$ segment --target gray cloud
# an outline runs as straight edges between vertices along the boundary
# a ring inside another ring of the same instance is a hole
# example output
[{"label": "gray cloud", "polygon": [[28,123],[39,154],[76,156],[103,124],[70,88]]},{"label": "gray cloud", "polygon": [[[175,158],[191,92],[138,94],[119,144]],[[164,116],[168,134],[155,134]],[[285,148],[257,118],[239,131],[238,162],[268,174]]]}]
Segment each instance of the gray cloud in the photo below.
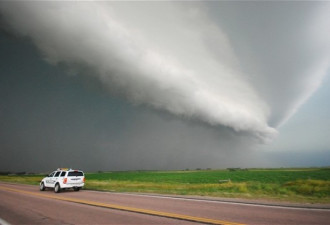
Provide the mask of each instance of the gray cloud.
[{"label": "gray cloud", "polygon": [[[95,75],[112,89],[119,89],[131,102],[144,104],[182,116],[196,118],[213,125],[222,125],[230,127],[238,131],[250,131],[260,136],[272,136],[276,131],[267,125],[267,120],[269,112],[267,104],[261,99],[246,79],[240,70],[234,67],[237,60],[227,37],[225,33],[200,10],[192,6],[187,10],[181,5],[168,3],[154,4],[137,4],[139,10],[134,10],[134,5],[122,4],[87,3],[81,4],[61,3],[26,3],[2,3],[3,13],[9,22],[19,34],[31,37],[50,63],[57,64],[61,62],[68,63],[86,64],[95,70]],[[211,36],[222,52],[221,57],[215,58],[205,46],[205,41]]]}]

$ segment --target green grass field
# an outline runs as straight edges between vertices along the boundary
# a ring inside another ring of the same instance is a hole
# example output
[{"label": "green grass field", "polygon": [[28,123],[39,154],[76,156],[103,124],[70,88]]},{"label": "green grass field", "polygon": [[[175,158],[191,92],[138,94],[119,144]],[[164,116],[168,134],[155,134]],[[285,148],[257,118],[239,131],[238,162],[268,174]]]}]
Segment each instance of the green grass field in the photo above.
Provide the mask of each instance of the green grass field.
[{"label": "green grass field", "polygon": [[[155,193],[166,194],[189,195],[242,198],[255,199],[262,199],[282,201],[313,203],[330,203],[330,168],[316,168],[314,169],[260,169],[238,170],[233,171],[225,170],[207,170],[185,171],[139,171],[117,172],[86,173],[86,189],[122,192],[132,192]],[[43,176],[31,175],[0,176],[0,180],[4,181],[37,184]],[[220,184],[219,180],[228,180]]]}]

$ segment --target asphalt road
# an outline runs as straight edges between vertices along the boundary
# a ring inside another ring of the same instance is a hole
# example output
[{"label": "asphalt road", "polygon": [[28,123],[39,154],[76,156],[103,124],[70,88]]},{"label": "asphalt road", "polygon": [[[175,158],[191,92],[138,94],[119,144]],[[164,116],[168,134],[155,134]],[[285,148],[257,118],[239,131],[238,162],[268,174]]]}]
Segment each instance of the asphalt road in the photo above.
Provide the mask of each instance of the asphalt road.
[{"label": "asphalt road", "polygon": [[89,191],[83,190],[78,192],[70,191],[66,191],[56,194],[51,190],[43,192],[39,191],[38,186],[29,185],[11,184],[0,182],[0,225],[3,220],[11,224],[206,224],[208,223],[229,225],[248,224],[262,224],[266,225],[277,224],[289,224],[310,225],[314,224],[323,225],[330,224],[330,209],[315,209],[274,206],[234,203],[218,201],[197,199],[189,199],[129,194]]}]

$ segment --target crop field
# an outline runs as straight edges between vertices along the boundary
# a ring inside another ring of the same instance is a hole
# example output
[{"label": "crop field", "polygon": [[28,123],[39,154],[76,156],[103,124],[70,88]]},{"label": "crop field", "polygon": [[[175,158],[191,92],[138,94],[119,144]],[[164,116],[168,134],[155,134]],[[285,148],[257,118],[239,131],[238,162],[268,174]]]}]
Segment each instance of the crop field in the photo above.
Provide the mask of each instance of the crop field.
[{"label": "crop field", "polygon": [[[319,168],[303,169],[255,169],[243,170],[239,169],[221,170],[166,171],[143,171],[109,172],[86,173],[86,182],[85,189],[89,189],[106,191],[127,192],[158,193],[163,194],[208,196],[221,197],[256,199],[263,199],[280,201],[314,203],[330,203],[330,168]],[[8,175],[0,177],[2,181],[36,184],[41,180],[42,176],[38,175]]]}]

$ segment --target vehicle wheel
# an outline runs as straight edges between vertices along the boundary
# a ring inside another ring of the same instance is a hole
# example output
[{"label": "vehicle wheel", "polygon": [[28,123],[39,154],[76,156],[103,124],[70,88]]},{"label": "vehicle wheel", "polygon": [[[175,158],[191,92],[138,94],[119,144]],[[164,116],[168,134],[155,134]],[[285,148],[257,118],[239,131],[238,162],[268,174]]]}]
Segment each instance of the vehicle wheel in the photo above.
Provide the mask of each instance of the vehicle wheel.
[{"label": "vehicle wheel", "polygon": [[40,185],[40,191],[44,191],[45,189],[45,187],[43,181]]},{"label": "vehicle wheel", "polygon": [[59,193],[61,190],[59,183],[56,183],[54,190],[55,193]]},{"label": "vehicle wheel", "polygon": [[79,191],[81,189],[78,187],[74,187],[74,191]]}]

